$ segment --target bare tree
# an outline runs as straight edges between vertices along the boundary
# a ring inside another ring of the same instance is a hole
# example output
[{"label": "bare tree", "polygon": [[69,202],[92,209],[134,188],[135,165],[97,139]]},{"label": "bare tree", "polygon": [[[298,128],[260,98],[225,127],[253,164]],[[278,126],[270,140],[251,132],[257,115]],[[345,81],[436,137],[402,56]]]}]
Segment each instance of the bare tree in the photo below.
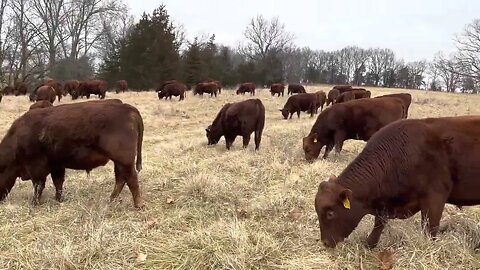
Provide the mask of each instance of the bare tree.
[{"label": "bare tree", "polygon": [[291,47],[294,36],[290,33],[286,31],[284,24],[280,22],[278,17],[269,20],[260,15],[252,19],[244,32],[244,35],[248,42],[245,46],[240,48],[240,51],[247,57],[252,60],[256,60],[265,59],[270,52],[282,52],[286,47]]},{"label": "bare tree", "polygon": [[441,53],[440,53],[435,56],[434,61],[434,66],[438,73],[438,76],[442,79],[445,86],[447,92],[454,92],[458,86],[461,81],[461,76],[460,74],[462,69],[460,67],[457,61],[458,57],[453,55],[448,59],[444,57]]},{"label": "bare tree", "polygon": [[459,53],[456,55],[456,59],[461,66],[466,68],[461,72],[458,70],[450,70],[453,72],[461,73],[461,75],[470,77],[476,80],[477,82],[480,81],[480,19],[475,19],[471,24],[467,25],[463,33],[457,36],[456,40]]}]

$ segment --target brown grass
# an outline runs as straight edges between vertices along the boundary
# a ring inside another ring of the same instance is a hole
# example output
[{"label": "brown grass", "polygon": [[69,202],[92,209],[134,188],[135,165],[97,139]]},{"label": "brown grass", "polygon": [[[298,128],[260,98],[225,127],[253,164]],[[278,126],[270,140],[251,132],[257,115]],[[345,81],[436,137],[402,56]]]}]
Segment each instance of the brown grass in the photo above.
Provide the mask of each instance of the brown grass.
[{"label": "brown grass", "polygon": [[[326,250],[319,241],[320,236],[313,201],[318,184],[332,174],[338,174],[362,149],[365,143],[358,141],[347,141],[341,155],[309,164],[304,161],[301,140],[309,131],[315,119],[302,114],[300,119],[282,120],[279,110],[288,98],[272,98],[266,90],[260,90],[257,96],[262,99],[267,110],[266,126],[260,152],[254,153],[253,138],[248,149],[242,150],[240,137],[235,141],[233,151],[227,152],[223,138],[217,146],[207,146],[204,128],[210,124],[220,107],[226,102],[243,100],[250,96],[235,96],[233,91],[225,91],[217,98],[188,96],[184,102],[159,100],[153,92],[116,94],[108,93],[107,98],[118,98],[139,108],[145,121],[144,165],[139,177],[148,208],[143,211],[134,210],[130,193],[126,188],[117,202],[109,203],[108,197],[113,187],[113,169],[111,164],[93,171],[88,177],[85,172],[67,171],[66,200],[62,205],[55,202],[53,184],[48,180],[41,207],[34,207],[28,202],[32,195],[31,182],[18,181],[5,203],[0,204],[0,268],[11,269],[364,269],[388,268],[392,261],[394,269],[479,269],[480,256],[475,249],[480,244],[480,213],[473,206],[460,211],[448,205],[442,222],[450,226],[438,241],[431,241],[421,233],[418,215],[409,219],[390,222],[376,249],[368,251],[364,246],[365,239],[373,225],[372,217],[365,218],[346,243],[333,250]],[[409,117],[416,118],[480,113],[480,96],[408,91],[414,96]],[[29,108],[28,98],[7,96],[0,105],[0,134],[4,134],[15,119]],[[400,91],[389,89],[372,89],[373,96]],[[327,86],[307,87],[309,93],[319,89],[328,90]]]}]

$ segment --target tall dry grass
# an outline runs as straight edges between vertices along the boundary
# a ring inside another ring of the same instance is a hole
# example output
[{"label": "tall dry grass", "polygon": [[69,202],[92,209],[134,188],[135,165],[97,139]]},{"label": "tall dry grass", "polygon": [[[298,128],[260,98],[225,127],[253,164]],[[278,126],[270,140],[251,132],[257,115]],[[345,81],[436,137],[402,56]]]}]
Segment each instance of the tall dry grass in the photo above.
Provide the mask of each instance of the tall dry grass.
[{"label": "tall dry grass", "polygon": [[[310,164],[305,162],[300,139],[308,133],[315,120],[302,113],[301,119],[283,120],[279,111],[288,97],[272,98],[265,89],[256,94],[266,106],[266,125],[260,151],[255,153],[253,141],[247,150],[241,148],[241,139],[237,139],[232,150],[227,152],[223,138],[217,146],[206,146],[205,130],[224,103],[251,98],[247,96],[236,96],[233,91],[225,91],[217,98],[187,96],[185,101],[159,101],[153,92],[116,94],[108,93],[107,98],[118,98],[139,108],[145,121],[144,165],[139,177],[148,208],[143,211],[134,210],[130,192],[125,188],[119,200],[109,204],[108,198],[114,183],[112,163],[92,171],[88,177],[85,172],[67,171],[66,190],[66,201],[61,204],[55,202],[53,184],[48,180],[42,205],[33,208],[29,201],[32,195],[32,183],[19,180],[6,201],[0,204],[0,268],[5,269],[369,269],[388,268],[392,261],[394,269],[480,269],[480,255],[475,249],[480,243],[479,212],[476,207],[466,207],[462,212],[448,205],[442,222],[448,227],[438,241],[431,241],[422,234],[418,215],[406,220],[390,222],[375,250],[366,249],[363,242],[373,225],[372,217],[366,217],[344,245],[330,251],[322,246],[313,201],[319,182],[327,179],[332,174],[338,174],[362,149],[365,143],[358,141],[346,141],[342,154]],[[407,91],[414,96],[409,117],[416,118],[480,113],[480,96]],[[13,121],[27,110],[30,105],[27,97],[6,96],[0,105],[0,132],[3,136]],[[400,91],[391,89],[372,89],[373,96]],[[321,89],[326,91],[329,86],[307,87],[309,93]],[[382,252],[392,255],[382,259]],[[61,103],[71,102],[68,97]]]}]

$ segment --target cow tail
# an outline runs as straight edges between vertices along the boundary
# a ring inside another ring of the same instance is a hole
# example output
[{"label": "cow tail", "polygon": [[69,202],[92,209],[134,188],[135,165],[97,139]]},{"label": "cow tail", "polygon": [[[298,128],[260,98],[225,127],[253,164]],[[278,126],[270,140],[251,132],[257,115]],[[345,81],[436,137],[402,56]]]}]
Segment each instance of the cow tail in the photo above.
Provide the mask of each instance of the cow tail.
[{"label": "cow tail", "polygon": [[137,147],[136,167],[136,169],[138,172],[142,170],[142,146],[143,142],[144,126],[143,120],[139,112],[138,115],[137,122],[138,126],[138,130]]}]

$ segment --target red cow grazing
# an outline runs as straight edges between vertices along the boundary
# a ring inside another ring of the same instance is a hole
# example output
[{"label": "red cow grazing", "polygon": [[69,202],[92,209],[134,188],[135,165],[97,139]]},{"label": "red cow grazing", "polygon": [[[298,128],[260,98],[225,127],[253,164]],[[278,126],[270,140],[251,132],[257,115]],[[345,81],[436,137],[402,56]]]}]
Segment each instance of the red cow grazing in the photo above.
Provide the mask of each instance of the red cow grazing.
[{"label": "red cow grazing", "polygon": [[280,111],[284,119],[288,119],[288,115],[290,114],[290,120],[296,111],[298,119],[300,116],[300,112],[304,111],[305,112],[309,112],[311,118],[316,112],[318,107],[317,102],[318,98],[316,94],[312,93],[301,93],[301,94],[290,96],[284,106]]},{"label": "red cow grazing", "polygon": [[303,85],[299,84],[289,84],[288,87],[287,95],[293,95],[295,93],[306,93],[306,91]]},{"label": "red cow grazing", "polygon": [[23,82],[16,82],[14,88],[14,95],[17,96],[22,95],[26,95],[27,91],[27,87],[25,83]]},{"label": "red cow grazing", "polygon": [[43,85],[36,89],[36,97],[35,101],[39,101],[44,100],[48,101],[53,104],[56,98],[56,93],[53,87],[45,85]]},{"label": "red cow grazing", "polygon": [[116,92],[117,94],[121,92],[126,92],[128,89],[128,84],[126,80],[118,80],[116,83],[117,87]]},{"label": "red cow grazing", "polygon": [[412,98],[410,94],[406,93],[400,93],[396,94],[390,94],[374,97],[376,98],[391,97],[398,98],[402,100],[405,106],[404,118],[406,119],[408,116],[408,111],[411,104]]},{"label": "red cow grazing", "polygon": [[357,99],[368,98],[372,97],[371,96],[371,92],[370,91],[360,90],[354,90],[350,91],[347,91],[341,94],[336,98],[336,102],[334,103],[341,103]]},{"label": "red cow grazing", "polygon": [[91,80],[89,81],[85,81],[80,83],[75,95],[76,96],[72,95],[72,99],[76,99],[80,96],[84,96],[88,98],[89,100],[91,94],[96,95],[101,99],[104,99],[106,95],[106,91],[108,87],[108,83],[104,80]]},{"label": "red cow grazing", "polygon": [[142,118],[138,110],[130,105],[119,102],[95,101],[62,105],[48,108],[30,110],[14,121],[12,125],[0,143],[0,200],[5,199],[19,176],[24,180],[31,180],[34,188],[33,203],[38,204],[45,186],[46,178],[50,174],[56,189],[55,199],[59,201],[63,200],[63,186],[66,169],[83,170],[90,171],[95,168],[106,165],[109,160],[113,160],[116,183],[110,199],[116,198],[127,183],[133,196],[134,206],[143,208],[143,203],[136,172],[141,170],[141,156],[144,126]]},{"label": "red cow grazing", "polygon": [[316,108],[316,113],[318,113],[318,108],[322,107],[321,108],[321,111],[323,111],[323,108],[325,104],[327,98],[325,92],[323,91],[316,91],[318,92],[314,93],[317,97]]},{"label": "red cow grazing", "polygon": [[63,89],[62,85],[58,82],[53,80],[48,80],[44,85],[52,87],[54,89],[59,102],[60,102],[63,95]]},{"label": "red cow grazing", "polygon": [[170,98],[171,101],[173,95],[174,96],[180,96],[179,101],[180,101],[184,100],[187,88],[185,84],[177,82],[176,83],[172,83],[165,85],[162,90],[158,92],[158,95],[159,99],[163,99],[165,96],[165,99]]},{"label": "red cow grazing", "polygon": [[77,80],[70,80],[66,82],[65,81],[64,88],[64,95],[68,94],[72,95],[72,93],[78,89],[80,82]]},{"label": "red cow grazing", "polygon": [[249,82],[247,83],[243,83],[241,84],[236,92],[237,95],[242,94],[242,95],[248,92],[252,95],[254,96],[255,94],[256,84],[254,83]]},{"label": "red cow grazing", "polygon": [[275,83],[277,84],[272,84],[271,87],[270,91],[272,96],[275,96],[277,93],[279,98],[281,93],[282,97],[284,96],[285,85],[282,83]]},{"label": "red cow grazing", "polygon": [[235,103],[229,103],[225,104],[217,115],[212,124],[206,130],[206,134],[208,141],[208,145],[217,144],[221,137],[224,136],[226,143],[226,147],[229,151],[237,135],[243,137],[243,147],[246,148],[249,144],[251,133],[254,132],[255,150],[259,149],[265,121],[265,108],[260,99],[249,99],[247,100]]},{"label": "red cow grazing", "polygon": [[402,119],[404,112],[404,106],[402,101],[397,98],[385,98],[381,99],[360,99],[349,102],[337,104],[328,108],[319,115],[308,136],[303,139],[303,147],[307,161],[312,161],[318,157],[323,146],[326,146],[325,152],[323,158],[326,159],[330,151],[335,147],[337,154],[341,152],[345,140],[351,139],[368,141],[373,134],[383,127],[397,120]]},{"label": "red cow grazing", "polygon": [[41,100],[37,102],[36,102],[30,106],[29,110],[36,109],[52,107],[54,105],[47,100]]},{"label": "red cow grazing", "polygon": [[331,104],[335,104],[336,100],[340,95],[340,91],[337,89],[333,89],[331,90],[330,90],[328,94],[327,105],[328,107]]},{"label": "red cow grazing", "polygon": [[406,119],[395,122],[382,129],[370,139],[363,150],[343,171],[336,179],[333,175],[330,180],[320,184],[315,199],[315,208],[318,216],[322,242],[328,247],[332,248],[349,236],[364,216],[368,214],[375,216],[375,225],[367,240],[367,245],[371,248],[375,247],[386,224],[389,219],[406,219],[421,211],[421,223],[431,237],[436,237],[444,208],[446,203],[462,206],[480,205],[480,172],[478,164],[480,157],[480,116],[461,116],[455,117],[416,119]]},{"label": "red cow grazing", "polygon": [[194,95],[198,94],[202,96],[203,96],[204,93],[210,94],[212,98],[214,95],[216,98],[218,91],[218,87],[217,83],[213,82],[207,82],[205,83],[198,83],[195,88],[194,91]]}]

